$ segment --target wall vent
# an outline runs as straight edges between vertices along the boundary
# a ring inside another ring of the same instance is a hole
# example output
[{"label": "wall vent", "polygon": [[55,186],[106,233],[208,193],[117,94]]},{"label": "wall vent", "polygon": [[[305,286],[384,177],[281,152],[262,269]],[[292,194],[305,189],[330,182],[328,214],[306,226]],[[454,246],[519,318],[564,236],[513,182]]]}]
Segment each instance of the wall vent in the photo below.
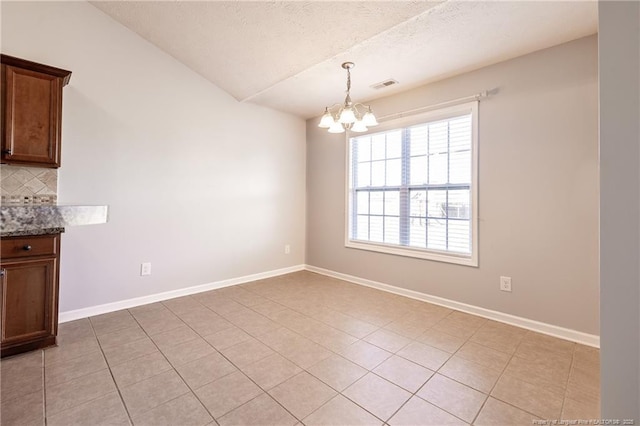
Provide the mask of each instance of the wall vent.
[{"label": "wall vent", "polygon": [[378,90],[376,89],[380,89],[393,85],[398,84],[398,81],[397,81],[393,79],[387,79],[387,80],[380,82],[370,86],[372,88]]}]

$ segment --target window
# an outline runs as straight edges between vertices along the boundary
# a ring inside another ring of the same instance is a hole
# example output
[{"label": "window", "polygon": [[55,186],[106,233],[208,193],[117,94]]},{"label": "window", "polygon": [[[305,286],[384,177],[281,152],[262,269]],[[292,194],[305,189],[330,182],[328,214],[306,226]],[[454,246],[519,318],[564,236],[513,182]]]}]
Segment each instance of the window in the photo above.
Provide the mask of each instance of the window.
[{"label": "window", "polygon": [[477,266],[477,102],[473,102],[383,124],[380,130],[351,137],[348,144],[348,209],[346,246],[394,254]]}]

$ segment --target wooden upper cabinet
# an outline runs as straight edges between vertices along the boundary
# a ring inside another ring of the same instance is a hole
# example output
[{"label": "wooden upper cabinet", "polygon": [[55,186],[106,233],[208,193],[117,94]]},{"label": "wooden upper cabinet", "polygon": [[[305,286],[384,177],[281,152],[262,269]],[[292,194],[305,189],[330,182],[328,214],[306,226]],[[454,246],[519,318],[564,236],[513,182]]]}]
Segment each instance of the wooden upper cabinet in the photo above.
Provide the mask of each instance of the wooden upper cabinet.
[{"label": "wooden upper cabinet", "polygon": [[55,168],[60,167],[62,103],[62,89],[69,81],[72,72],[1,54],[2,106],[2,144],[1,163]]}]

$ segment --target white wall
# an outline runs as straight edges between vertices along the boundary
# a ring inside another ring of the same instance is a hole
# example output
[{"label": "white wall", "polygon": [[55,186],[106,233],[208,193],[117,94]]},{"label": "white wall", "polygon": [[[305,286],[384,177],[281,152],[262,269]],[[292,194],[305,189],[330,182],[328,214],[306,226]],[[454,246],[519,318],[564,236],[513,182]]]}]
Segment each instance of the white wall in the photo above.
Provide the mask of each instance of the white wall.
[{"label": "white wall", "polygon": [[[292,116],[249,104],[239,104],[232,97],[85,2],[2,2],[2,53],[72,70],[71,84],[64,89],[62,163],[59,175],[59,203],[106,204],[110,206],[110,221],[105,225],[68,228],[62,239],[60,306],[62,312],[283,268],[304,263],[305,155],[305,121]],[[140,262],[152,262],[152,276],[139,277]],[[284,244],[291,244],[291,255],[284,255]]]},{"label": "white wall", "polygon": [[640,3],[601,1],[599,5],[599,42],[600,106],[600,154],[601,176],[600,219],[601,241],[600,247],[601,277],[601,385],[602,417],[608,419],[635,419],[636,424],[640,419],[640,190]]},{"label": "white wall", "polygon": [[[486,89],[498,88],[498,93],[481,102],[479,112],[479,264],[477,268],[344,248],[345,135],[330,135],[317,127],[318,118],[307,121],[307,264],[330,270],[595,335],[599,334],[598,221],[597,38],[591,36],[373,102],[374,111],[381,116],[475,94]],[[500,275],[513,277],[513,293],[499,292]]]}]

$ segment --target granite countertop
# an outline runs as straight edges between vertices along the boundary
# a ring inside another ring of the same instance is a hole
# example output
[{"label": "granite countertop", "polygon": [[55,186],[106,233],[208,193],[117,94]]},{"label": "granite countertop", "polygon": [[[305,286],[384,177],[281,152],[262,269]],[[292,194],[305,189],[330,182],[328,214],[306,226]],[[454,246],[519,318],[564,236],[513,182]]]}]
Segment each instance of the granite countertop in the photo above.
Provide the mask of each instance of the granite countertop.
[{"label": "granite countertop", "polygon": [[63,232],[65,227],[74,226],[106,223],[108,219],[108,206],[66,205],[1,205],[0,210],[0,237],[49,234]]}]

